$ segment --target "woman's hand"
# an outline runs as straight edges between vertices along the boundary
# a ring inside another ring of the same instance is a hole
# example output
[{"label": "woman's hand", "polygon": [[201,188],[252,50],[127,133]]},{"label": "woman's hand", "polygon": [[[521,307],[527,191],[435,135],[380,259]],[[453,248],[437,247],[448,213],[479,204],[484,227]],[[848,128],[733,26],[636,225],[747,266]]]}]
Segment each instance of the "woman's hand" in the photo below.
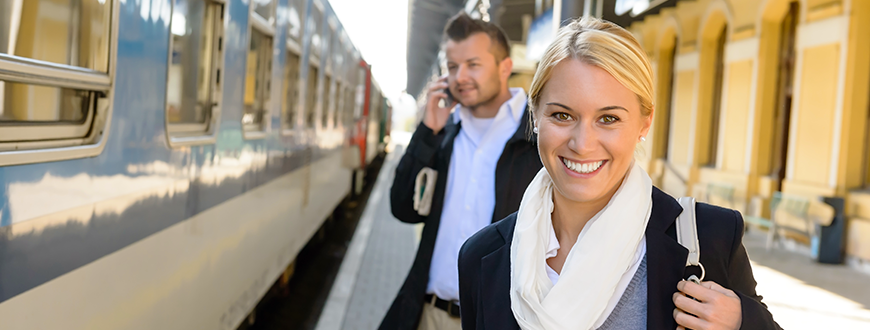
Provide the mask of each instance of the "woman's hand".
[{"label": "woman's hand", "polygon": [[[684,280],[679,282],[677,286],[678,292],[674,293],[673,298],[676,308],[673,315],[678,325],[678,330],[688,329],[703,330],[717,330],[721,329],[734,330],[739,329],[742,323],[741,299],[732,291],[723,287],[712,281],[703,281],[700,285]],[[697,301],[686,296],[696,297]]]}]

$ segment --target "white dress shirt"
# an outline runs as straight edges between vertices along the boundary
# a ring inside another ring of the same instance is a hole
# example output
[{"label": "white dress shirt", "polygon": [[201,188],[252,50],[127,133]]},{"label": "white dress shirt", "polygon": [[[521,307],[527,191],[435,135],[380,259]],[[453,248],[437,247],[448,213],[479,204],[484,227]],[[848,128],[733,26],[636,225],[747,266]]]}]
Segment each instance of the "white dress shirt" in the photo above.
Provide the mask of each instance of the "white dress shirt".
[{"label": "white dress shirt", "polygon": [[502,105],[494,118],[475,118],[469,109],[457,105],[458,111],[451,116],[455,122],[461,122],[461,128],[454,141],[449,168],[443,208],[432,257],[427,292],[445,300],[459,302],[458,267],[458,253],[465,240],[484,227],[491,223],[495,205],[495,172],[497,163],[507,142],[519,127],[526,107],[526,95],[522,88],[510,88],[512,98]]},{"label": "white dress shirt", "polygon": [[[623,274],[618,283],[615,291],[608,302],[603,314],[596,321],[594,325],[596,329],[602,326],[616,306],[630,283],[641,263],[646,251],[645,235],[640,242],[634,256],[629,269]],[[551,222],[550,227],[550,237],[545,258],[548,259],[556,256],[560,246]],[[546,262],[545,265],[548,277],[554,285],[558,282],[560,275],[551,268]]]}]

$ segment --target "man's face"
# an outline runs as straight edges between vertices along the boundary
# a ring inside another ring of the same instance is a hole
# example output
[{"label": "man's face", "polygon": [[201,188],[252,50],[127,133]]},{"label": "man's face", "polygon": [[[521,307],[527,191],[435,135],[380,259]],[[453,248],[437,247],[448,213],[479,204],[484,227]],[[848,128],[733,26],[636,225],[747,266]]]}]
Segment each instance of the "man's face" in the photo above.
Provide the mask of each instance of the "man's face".
[{"label": "man's face", "polygon": [[464,106],[473,110],[480,105],[488,103],[497,97],[502,88],[499,66],[499,62],[491,52],[492,40],[484,33],[474,33],[464,40],[460,41],[448,40],[445,47],[447,61],[449,89],[455,100]]}]

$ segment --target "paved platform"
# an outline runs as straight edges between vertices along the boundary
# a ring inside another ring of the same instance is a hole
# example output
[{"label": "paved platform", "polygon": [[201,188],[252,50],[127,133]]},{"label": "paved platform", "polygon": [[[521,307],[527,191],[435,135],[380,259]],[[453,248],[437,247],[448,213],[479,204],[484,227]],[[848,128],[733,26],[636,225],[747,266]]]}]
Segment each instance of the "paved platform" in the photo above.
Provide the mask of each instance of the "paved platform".
[{"label": "paved platform", "polygon": [[752,262],[754,275],[758,283],[757,291],[764,299],[776,321],[785,329],[870,329],[870,275],[844,265],[826,265],[813,262],[808,254],[776,249],[769,251],[765,249],[766,236],[762,232],[750,231],[744,238],[744,244]]},{"label": "paved platform", "polygon": [[356,231],[327,302],[317,325],[317,330],[367,330],[376,329],[392,302],[411,266],[417,249],[420,225],[405,224],[393,217],[390,210],[389,192],[393,179],[396,165],[404,152],[404,147],[409,137],[394,136],[394,141],[398,140],[382,166],[377,182]]},{"label": "paved platform", "polygon": [[[390,214],[389,191],[396,166],[404,148],[401,139],[385,162],[371,197],[361,219],[329,298],[317,326],[317,330],[367,330],[376,329],[402,283],[412,263],[418,245],[419,225],[402,224]],[[763,233],[750,231],[743,240],[752,261],[759,292],[781,326],[786,329],[870,329],[870,275],[842,265],[824,265],[813,262],[807,254],[780,249],[764,250],[765,237]]]}]

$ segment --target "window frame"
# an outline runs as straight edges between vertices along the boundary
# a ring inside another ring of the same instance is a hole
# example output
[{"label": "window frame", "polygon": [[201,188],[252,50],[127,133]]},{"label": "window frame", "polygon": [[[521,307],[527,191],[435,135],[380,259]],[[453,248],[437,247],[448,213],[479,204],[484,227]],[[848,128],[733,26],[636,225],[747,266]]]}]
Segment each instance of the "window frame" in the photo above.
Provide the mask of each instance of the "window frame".
[{"label": "window frame", "polygon": [[323,83],[322,98],[319,117],[320,121],[317,127],[321,130],[326,131],[330,129],[329,124],[330,109],[333,105],[333,101],[330,97],[330,94],[333,93],[333,87],[336,83],[332,68],[331,69],[328,65],[324,77],[325,79]]},{"label": "window frame", "polygon": [[342,121],[343,109],[345,101],[344,98],[344,91],[346,87],[345,79],[342,75],[338,75],[336,79],[336,88],[334,93],[335,101],[331,118],[332,118],[332,129],[340,129],[344,127]]},{"label": "window frame", "polygon": [[[164,113],[166,137],[170,148],[199,145],[216,144],[222,110],[223,101],[222,97],[224,77],[220,77],[224,70],[225,58],[224,54],[226,31],[225,23],[227,18],[227,5],[226,0],[203,0],[209,5],[220,6],[219,21],[214,22],[215,31],[212,50],[212,77],[209,88],[211,89],[211,105],[209,119],[204,123],[169,123],[169,104],[168,100],[164,102]],[[164,96],[168,93],[170,75],[169,71],[172,65],[172,55],[174,43],[171,30],[172,19],[174,15],[177,0],[171,0],[170,23],[167,27],[168,41],[166,75],[166,89]]]},{"label": "window frame", "polygon": [[[326,25],[328,19],[324,4],[317,0],[312,0],[308,5],[313,7],[308,10],[305,19],[304,43],[307,43],[307,61],[303,60],[308,66],[305,77],[305,90],[301,124],[300,129],[306,135],[312,134],[320,130],[322,125],[317,125],[319,120],[318,109],[322,108],[322,90],[323,80],[321,76],[325,77],[326,63],[322,62],[323,57],[329,55],[324,52],[325,43],[325,36],[324,25]],[[309,88],[312,77],[312,68],[316,68],[315,83],[313,87],[313,91]],[[309,104],[309,96],[313,92],[313,98]],[[318,43],[315,44],[314,36],[317,36]],[[311,117],[309,122],[309,108]]]},{"label": "window frame", "polygon": [[92,93],[89,102],[89,110],[80,123],[47,122],[16,123],[12,122],[0,126],[0,166],[18,165],[94,157],[100,155],[105,147],[110,126],[113,107],[116,71],[119,6],[118,0],[108,0],[110,13],[108,49],[106,54],[108,63],[106,72],[99,71],[71,65],[61,64],[6,54],[0,54],[0,80],[11,83],[34,85],[82,90]]},{"label": "window frame", "polygon": [[[309,52],[308,68],[307,70],[305,82],[305,101],[303,111],[303,117],[301,123],[301,129],[306,131],[310,130],[313,131],[319,128],[317,124],[318,118],[317,113],[318,107],[318,103],[322,103],[322,95],[318,92],[323,84],[323,80],[320,75],[325,73],[318,57]],[[313,91],[308,87],[312,87],[309,80],[312,79],[312,68],[315,68],[317,71],[314,79],[316,79],[314,86]],[[314,93],[314,96],[310,105],[308,101],[309,93]],[[311,107],[311,121],[308,120],[309,111],[309,107]]]},{"label": "window frame", "polygon": [[291,33],[292,26],[289,21],[289,16],[286,27],[284,63],[284,67],[281,74],[282,80],[282,84],[286,83],[285,76],[290,54],[295,54],[298,58],[296,89],[297,98],[291,104],[287,104],[287,108],[295,108],[295,111],[288,111],[293,113],[293,118],[287,117],[288,113],[284,111],[283,104],[287,102],[289,95],[281,95],[280,99],[282,104],[281,115],[281,136],[293,136],[298,131],[305,130],[305,123],[303,122],[305,114],[304,102],[307,96],[302,93],[308,80],[302,80],[302,71],[306,64],[303,49],[303,43],[306,37],[308,20],[308,16],[306,12],[309,2],[304,0],[300,1],[289,0],[288,3],[289,9],[296,8],[299,16],[299,31],[297,35]]},{"label": "window frame", "polygon": [[[272,81],[275,59],[274,51],[275,47],[276,26],[275,21],[277,2],[276,0],[271,0],[271,13],[272,18],[266,19],[255,12],[255,8],[253,1],[249,1],[248,6],[249,12],[247,34],[248,38],[245,49],[249,49],[254,30],[266,36],[270,40],[269,44],[270,52],[264,55],[271,57],[266,68],[261,72],[255,73],[264,76],[255,78],[265,78],[266,85],[261,91],[262,95],[254,95],[255,99],[259,97],[263,98],[263,104],[264,112],[261,123],[256,123],[253,125],[260,125],[260,130],[248,129],[244,123],[240,122],[243,138],[247,140],[264,139],[271,130],[271,117],[273,110],[273,90],[274,85]],[[244,117],[244,103],[242,109],[242,121]],[[246,52],[246,61],[250,52]]]},{"label": "window frame", "polygon": [[[304,128],[304,123],[299,124],[304,117],[302,103],[306,96],[301,93],[303,85],[308,82],[301,79],[301,73],[302,69],[305,64],[302,54],[302,47],[294,40],[287,38],[286,42],[285,53],[284,70],[282,70],[282,84],[286,83],[285,78],[286,67],[289,62],[289,58],[290,54],[295,54],[298,58],[298,62],[296,82],[296,92],[297,98],[291,104],[287,104],[288,107],[295,107],[295,111],[289,111],[293,113],[293,118],[285,117],[289,114],[281,110],[281,134],[287,136],[291,135],[300,128]],[[286,102],[290,95],[281,95],[281,100],[282,104]]]}]

